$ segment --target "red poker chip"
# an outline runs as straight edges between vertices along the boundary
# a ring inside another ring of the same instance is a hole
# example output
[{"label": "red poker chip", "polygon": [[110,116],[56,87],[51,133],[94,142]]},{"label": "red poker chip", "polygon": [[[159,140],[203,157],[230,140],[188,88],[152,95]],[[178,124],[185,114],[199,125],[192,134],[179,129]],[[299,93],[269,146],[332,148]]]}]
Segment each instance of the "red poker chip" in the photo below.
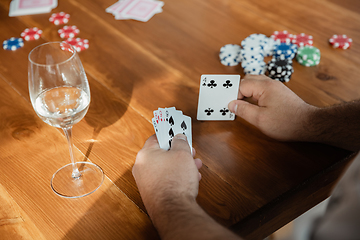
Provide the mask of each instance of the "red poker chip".
[{"label": "red poker chip", "polygon": [[60,45],[61,49],[65,51],[70,51],[68,52],[74,53],[74,50],[69,43],[65,42],[61,42]]},{"label": "red poker chip", "polygon": [[291,43],[292,39],[293,39],[293,35],[289,33],[285,30],[283,31],[273,31],[275,32],[271,35],[271,39],[272,38],[276,41],[280,41],[282,43]]},{"label": "red poker chip", "polygon": [[89,48],[89,41],[87,39],[75,38],[70,38],[65,41],[65,42],[71,45],[75,48],[77,52],[80,52],[84,50]]},{"label": "red poker chip", "polygon": [[298,35],[295,35],[293,36],[292,43],[298,45],[299,47],[308,46],[313,46],[313,37],[310,35],[304,34],[306,33],[302,33]]},{"label": "red poker chip", "polygon": [[62,38],[73,38],[81,31],[75,26],[64,26],[63,28],[58,30],[59,36]]},{"label": "red poker chip", "polygon": [[32,28],[28,28],[24,30],[21,34],[21,36],[24,40],[28,41],[32,40],[36,40],[39,39],[42,33],[42,30],[41,30],[36,27]]},{"label": "red poker chip", "polygon": [[329,42],[334,46],[332,47],[337,48],[346,49],[350,47],[352,43],[352,39],[348,37],[346,36],[348,35],[333,35],[329,40]]},{"label": "red poker chip", "polygon": [[64,24],[68,23],[70,16],[70,15],[63,12],[59,12],[61,13],[53,13],[49,19],[49,21],[55,24],[56,25]]}]

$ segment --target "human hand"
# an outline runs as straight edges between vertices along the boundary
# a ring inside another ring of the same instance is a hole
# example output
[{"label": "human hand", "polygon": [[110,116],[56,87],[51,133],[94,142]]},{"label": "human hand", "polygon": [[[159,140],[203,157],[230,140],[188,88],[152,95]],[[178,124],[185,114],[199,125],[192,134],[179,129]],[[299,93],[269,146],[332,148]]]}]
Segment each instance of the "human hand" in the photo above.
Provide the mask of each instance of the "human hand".
[{"label": "human hand", "polygon": [[201,167],[202,163],[200,159],[194,159],[195,151],[193,148],[193,157],[191,154],[190,148],[186,140],[186,136],[182,134],[178,134],[173,139],[171,149],[167,151],[160,148],[157,139],[155,135],[151,136],[145,143],[143,148],[138,152],[135,163],[133,167],[132,172],[139,190],[141,197],[150,216],[154,221],[157,214],[161,214],[161,210],[167,203],[175,204],[176,201],[182,201],[183,199],[195,201],[198,193],[199,181],[202,177],[198,171]]},{"label": "human hand", "polygon": [[[229,110],[258,128],[265,134],[275,139],[285,141],[308,141],[311,137],[311,133],[307,132],[307,125],[309,124],[311,113],[315,111],[317,108],[306,103],[299,97],[282,83],[271,79],[263,75],[246,75],[244,79],[241,81],[239,89],[239,100],[235,100],[229,103]],[[245,98],[252,98],[258,105],[242,100]]]}]

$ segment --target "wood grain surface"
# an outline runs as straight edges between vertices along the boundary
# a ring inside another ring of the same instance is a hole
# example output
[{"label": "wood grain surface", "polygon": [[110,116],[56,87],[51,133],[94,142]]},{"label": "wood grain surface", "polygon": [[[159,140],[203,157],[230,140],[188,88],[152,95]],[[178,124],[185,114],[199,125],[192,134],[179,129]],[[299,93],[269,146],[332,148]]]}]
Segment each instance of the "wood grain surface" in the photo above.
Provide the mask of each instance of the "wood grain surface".
[{"label": "wood grain surface", "polygon": [[[164,0],[163,12],[156,15],[146,23],[130,20],[118,21],[104,10],[116,0],[95,0],[91,1],[61,0],[54,12],[63,11],[71,15],[68,25],[76,25],[80,30],[79,37],[89,39],[89,49],[79,53],[89,80],[92,100],[86,117],[74,127],[74,141],[77,159],[97,163],[104,171],[107,177],[100,189],[87,197],[69,200],[57,196],[50,189],[50,178],[56,170],[70,161],[66,141],[61,131],[42,122],[33,110],[30,102],[27,81],[27,56],[32,49],[44,42],[62,40],[56,31],[63,26],[56,26],[49,22],[50,13],[28,16],[8,17],[10,0],[0,1],[0,40],[16,37],[27,27],[37,27],[43,30],[42,39],[26,42],[24,47],[15,51],[0,50],[0,239],[159,239],[157,233],[148,217],[131,172],[136,155],[153,131],[151,123],[152,112],[159,107],[176,107],[192,118],[193,145],[204,164],[197,202],[218,222],[248,239],[262,239],[326,198],[342,171],[351,161],[351,152],[320,144],[292,142],[279,142],[267,137],[250,124],[239,118],[231,122],[201,122],[196,120],[197,102],[201,74],[244,74],[240,66],[228,67],[219,63],[218,52],[222,45],[239,42],[252,33],[271,35],[274,30],[286,30],[296,34],[304,32],[314,36],[314,45],[321,50],[321,63],[315,67],[306,67],[294,62],[294,74],[287,86],[307,102],[320,107],[358,99],[360,95],[360,67],[360,3],[355,0],[269,1],[221,0],[204,1],[198,0]],[[349,50],[332,49],[327,40],[334,34],[346,34],[353,38],[353,44]]]}]

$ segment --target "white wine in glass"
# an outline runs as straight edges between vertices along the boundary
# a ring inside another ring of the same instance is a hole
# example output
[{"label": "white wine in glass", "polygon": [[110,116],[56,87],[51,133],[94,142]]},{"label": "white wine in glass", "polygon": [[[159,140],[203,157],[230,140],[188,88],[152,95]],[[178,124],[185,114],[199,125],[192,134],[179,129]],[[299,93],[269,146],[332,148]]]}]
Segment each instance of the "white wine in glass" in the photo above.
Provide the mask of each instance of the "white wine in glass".
[{"label": "white wine in glass", "polygon": [[76,198],[85,196],[97,190],[101,185],[104,179],[104,173],[100,167],[90,162],[76,162],[74,158],[72,139],[72,126],[80,121],[86,115],[90,102],[90,90],[87,78],[84,69],[75,49],[70,45],[64,42],[50,42],[41,45],[33,49],[29,55],[29,62],[28,75],[30,99],[33,107],[38,116],[46,123],[57,128],[62,128],[68,141],[71,163],[64,166],[55,172],[51,180],[51,187],[55,193],[63,197],[70,198]]}]

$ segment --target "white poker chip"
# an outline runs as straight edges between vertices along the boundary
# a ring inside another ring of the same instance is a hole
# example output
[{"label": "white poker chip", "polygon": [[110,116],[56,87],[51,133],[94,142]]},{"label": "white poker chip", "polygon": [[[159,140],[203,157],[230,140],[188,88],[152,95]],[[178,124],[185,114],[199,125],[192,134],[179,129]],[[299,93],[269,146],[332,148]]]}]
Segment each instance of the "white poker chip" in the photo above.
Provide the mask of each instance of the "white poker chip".
[{"label": "white poker chip", "polygon": [[275,44],[276,46],[276,41],[272,38],[268,38],[268,42],[264,45],[263,50],[264,57],[268,57],[273,55],[274,54]]},{"label": "white poker chip", "polygon": [[265,74],[267,67],[266,68],[266,63],[263,61],[250,61],[245,64],[242,63],[243,69],[245,74],[251,74],[256,75]]},{"label": "white poker chip", "polygon": [[262,34],[251,34],[241,42],[241,46],[245,49],[252,51],[259,52],[263,52],[264,46],[268,43],[269,39],[268,37]]},{"label": "white poker chip", "polygon": [[241,53],[241,61],[244,62],[254,61],[258,61],[260,62],[264,60],[264,57],[262,53],[258,53],[246,50],[243,50]]},{"label": "white poker chip", "polygon": [[241,60],[241,54],[240,56],[241,51],[241,47],[239,45],[233,44],[228,44],[220,48],[220,50],[219,57],[222,64],[228,66],[235,66],[239,64]]}]

